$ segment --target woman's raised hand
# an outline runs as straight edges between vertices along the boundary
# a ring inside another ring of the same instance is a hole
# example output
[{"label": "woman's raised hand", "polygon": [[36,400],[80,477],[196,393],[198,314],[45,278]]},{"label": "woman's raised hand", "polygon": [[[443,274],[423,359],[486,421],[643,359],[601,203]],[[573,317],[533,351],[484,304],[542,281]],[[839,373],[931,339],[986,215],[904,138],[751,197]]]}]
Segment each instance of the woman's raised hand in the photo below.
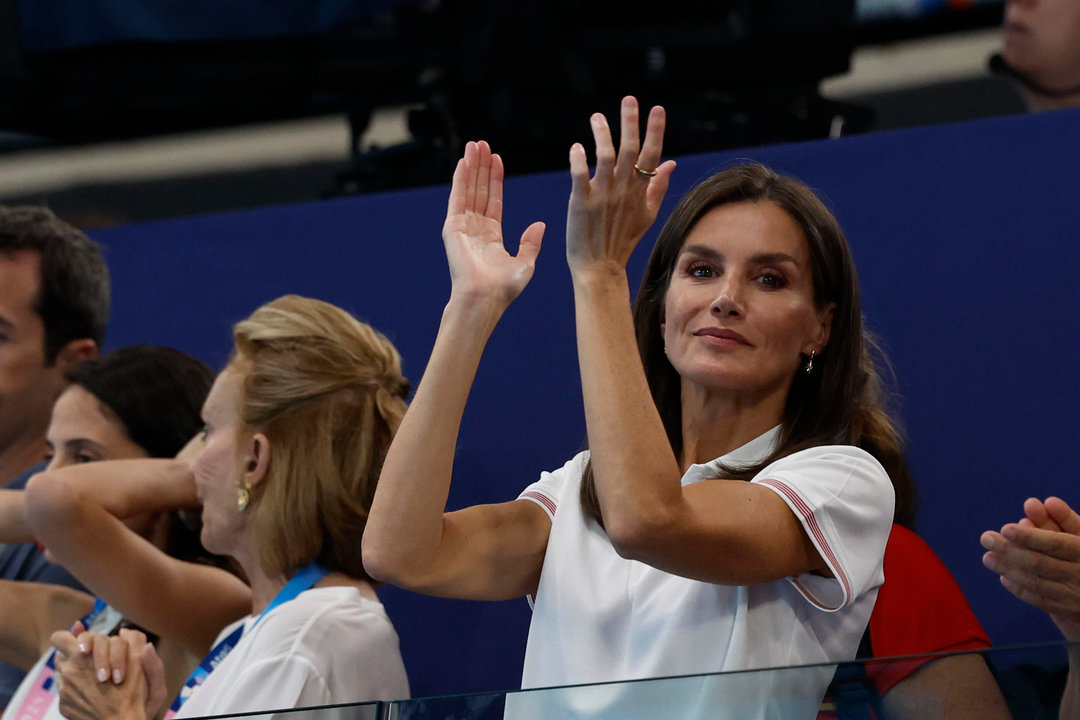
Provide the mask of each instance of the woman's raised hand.
[{"label": "woman's raised hand", "polygon": [[597,162],[594,176],[590,180],[585,148],[576,142],[570,150],[572,189],[568,211],[567,234],[567,258],[572,274],[603,266],[622,273],[634,248],[655,220],[675,166],[675,161],[660,162],[666,118],[662,107],[653,107],[649,114],[644,142],[640,142],[638,102],[634,97],[625,97],[621,105],[620,147],[617,154],[606,118],[598,112],[590,118],[596,149]]},{"label": "woman's raised hand", "polygon": [[490,297],[508,305],[522,291],[532,277],[545,226],[542,222],[533,223],[522,233],[517,255],[511,255],[504,246],[502,230],[503,182],[504,171],[501,158],[493,153],[485,141],[467,143],[463,159],[459,159],[454,175],[443,234],[454,294],[462,293],[469,298]]}]

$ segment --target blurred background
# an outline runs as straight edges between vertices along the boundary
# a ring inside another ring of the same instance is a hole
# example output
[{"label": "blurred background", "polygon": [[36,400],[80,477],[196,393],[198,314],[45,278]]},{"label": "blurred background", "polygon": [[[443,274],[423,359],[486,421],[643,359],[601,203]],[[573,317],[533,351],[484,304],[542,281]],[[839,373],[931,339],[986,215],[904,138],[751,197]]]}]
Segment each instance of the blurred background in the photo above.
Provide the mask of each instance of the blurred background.
[{"label": "blurred background", "polygon": [[664,104],[670,111],[666,154],[674,155],[830,137],[1022,112],[1025,105],[1009,81],[991,74],[987,61],[999,48],[1004,0],[718,0],[708,3],[669,0],[661,5],[633,0],[332,0],[239,2],[118,0],[0,0],[0,203],[44,203],[78,226],[90,228],[446,182],[465,140],[485,137],[505,156],[510,174],[562,168],[570,143],[588,139],[587,115],[594,111],[615,112],[619,97],[631,90],[646,104]]}]

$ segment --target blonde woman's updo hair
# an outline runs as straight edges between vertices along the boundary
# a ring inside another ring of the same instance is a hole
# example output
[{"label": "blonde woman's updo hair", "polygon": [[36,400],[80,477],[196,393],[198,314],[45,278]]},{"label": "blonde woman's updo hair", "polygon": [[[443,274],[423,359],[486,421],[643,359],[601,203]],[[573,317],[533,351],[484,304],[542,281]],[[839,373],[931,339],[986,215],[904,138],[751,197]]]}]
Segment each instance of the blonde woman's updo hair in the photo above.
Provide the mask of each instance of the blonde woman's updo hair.
[{"label": "blonde woman's updo hair", "polygon": [[263,433],[270,442],[270,460],[267,475],[253,490],[249,513],[253,513],[254,533],[264,571],[290,575],[313,561],[356,578],[366,578],[359,549],[369,509],[387,450],[405,412],[409,383],[402,374],[400,354],[385,336],[333,304],[289,294],[264,305],[234,327],[234,364],[245,374],[238,409],[245,428]]}]

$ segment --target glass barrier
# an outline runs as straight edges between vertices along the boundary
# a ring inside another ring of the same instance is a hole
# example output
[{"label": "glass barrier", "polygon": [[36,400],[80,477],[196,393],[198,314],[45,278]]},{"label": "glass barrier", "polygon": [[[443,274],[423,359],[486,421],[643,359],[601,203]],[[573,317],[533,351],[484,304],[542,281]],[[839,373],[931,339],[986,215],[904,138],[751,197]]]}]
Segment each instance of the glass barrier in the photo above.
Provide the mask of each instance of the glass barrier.
[{"label": "glass barrier", "polygon": [[[837,665],[813,665],[504,692],[481,693],[276,711],[222,717],[274,717],[279,720],[524,720],[566,718],[621,720],[713,718],[783,718],[829,720],[911,720],[928,716],[948,717],[947,708],[934,711],[942,686],[966,687],[974,703],[987,703],[983,720],[1012,717],[1018,720],[1056,720],[1068,670],[1066,643],[1046,643],[996,648],[981,652],[950,653],[848,662]],[[1007,714],[994,694],[992,683],[979,688],[971,673],[995,680],[1008,707]],[[898,703],[890,696],[883,702],[876,687],[905,688],[904,702]],[[931,682],[906,682],[931,664],[940,675]],[[830,685],[825,699],[818,697],[824,684]],[[1072,645],[1073,654],[1080,657],[1080,644]],[[988,663],[993,678],[982,670]]]}]

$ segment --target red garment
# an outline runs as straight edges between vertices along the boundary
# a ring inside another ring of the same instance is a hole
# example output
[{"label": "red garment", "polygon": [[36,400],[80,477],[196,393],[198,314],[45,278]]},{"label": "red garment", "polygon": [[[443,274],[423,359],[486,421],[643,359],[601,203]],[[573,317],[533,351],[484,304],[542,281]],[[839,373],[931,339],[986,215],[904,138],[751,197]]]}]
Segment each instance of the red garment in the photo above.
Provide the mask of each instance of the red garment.
[{"label": "red garment", "polygon": [[[880,658],[941,652],[985,649],[990,647],[990,641],[948,569],[928,545],[911,531],[893,524],[883,561],[885,578],[869,621],[870,638],[874,658]],[[866,678],[881,698],[905,678],[932,660],[926,657],[880,663],[868,662],[865,666]],[[818,714],[818,720],[836,720],[838,714],[833,693],[836,687],[831,685]]]},{"label": "red garment", "polygon": [[[884,558],[885,584],[881,587],[869,624],[873,657],[888,657],[939,652],[986,649],[990,647],[990,641],[956,582],[942,561],[924,541],[907,529],[894,524],[889,538]],[[866,666],[866,674],[881,696],[930,660],[922,658],[888,663],[871,663]]]}]

